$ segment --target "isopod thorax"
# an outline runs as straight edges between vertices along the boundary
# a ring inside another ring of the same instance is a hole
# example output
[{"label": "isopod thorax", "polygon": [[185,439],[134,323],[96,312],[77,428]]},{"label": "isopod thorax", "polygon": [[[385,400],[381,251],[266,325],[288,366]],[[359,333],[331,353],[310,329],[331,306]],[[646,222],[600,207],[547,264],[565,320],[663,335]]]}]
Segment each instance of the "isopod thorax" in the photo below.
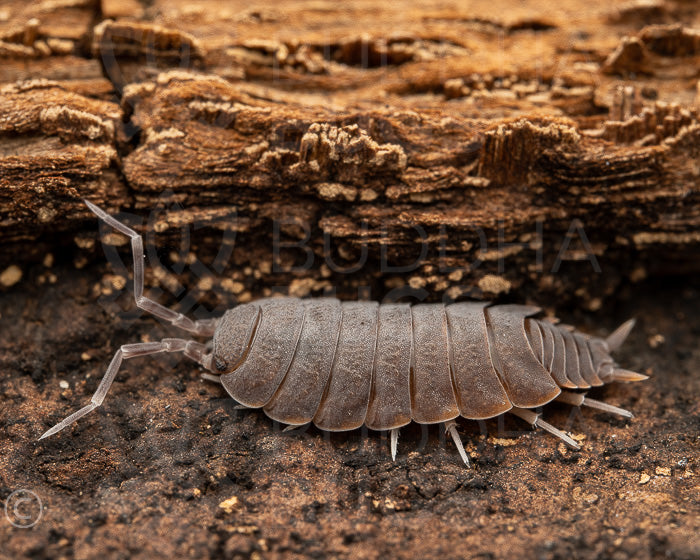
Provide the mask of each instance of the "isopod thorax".
[{"label": "isopod thorax", "polygon": [[134,293],[137,306],[195,335],[214,338],[208,344],[176,338],[124,345],[116,352],[90,403],[43,434],[40,440],[61,430],[101,404],[124,359],[163,352],[182,352],[215,375],[205,374],[208,379],[220,382],[231,397],[246,407],[262,408],[270,418],[294,426],[312,422],[320,429],[331,431],[353,430],[364,425],[373,430],[390,430],[391,452],[395,458],[399,428],[413,421],[424,424],[444,423],[465,463],[469,463],[454,422],[457,417],[482,420],[510,412],[555,435],[576,449],[579,445],[564,432],[543,421],[534,409],[556,399],[576,406],[585,405],[631,418],[631,412],[585,397],[581,390],[615,381],[639,381],[648,376],[618,368],[610,354],[623,343],[634,324],[630,319],[605,339],[588,336],[564,326],[533,317],[541,310],[531,306],[462,302],[450,304],[381,304],[366,301],[342,302],[336,299],[267,298],[231,308],[220,319],[193,321],[143,296],[143,248],[141,236],[86,200],[88,207],[110,226],[130,237],[134,259]]}]

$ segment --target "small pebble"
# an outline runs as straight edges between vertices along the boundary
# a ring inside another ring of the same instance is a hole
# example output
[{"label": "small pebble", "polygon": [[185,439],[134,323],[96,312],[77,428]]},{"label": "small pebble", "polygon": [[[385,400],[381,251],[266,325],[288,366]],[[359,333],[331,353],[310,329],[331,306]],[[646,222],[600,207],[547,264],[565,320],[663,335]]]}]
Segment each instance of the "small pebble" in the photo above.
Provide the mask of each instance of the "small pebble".
[{"label": "small pebble", "polygon": [[592,494],[586,494],[584,497],[584,501],[590,504],[594,504],[595,503],[599,500],[599,496],[595,494],[591,493]]},{"label": "small pebble", "polygon": [[213,285],[213,279],[211,276],[207,276],[199,280],[197,285],[198,289],[202,290],[203,291],[209,291],[212,289]]},{"label": "small pebble", "polygon": [[651,336],[650,336],[648,340],[648,343],[651,348],[656,348],[665,343],[665,337],[661,334],[656,334]]},{"label": "small pebble", "polygon": [[3,271],[0,275],[0,284],[5,287],[10,287],[14,285],[19,282],[22,276],[22,271],[19,267],[15,265],[11,265]]},{"label": "small pebble", "polygon": [[512,286],[510,281],[503,277],[491,274],[486,274],[477,283],[479,288],[484,292],[495,294],[508,293]]},{"label": "small pebble", "polygon": [[69,384],[67,381],[63,380],[62,379],[59,383],[59,387],[64,390],[69,388]]},{"label": "small pebble", "polygon": [[230,513],[239,506],[239,499],[235,496],[230,498],[219,503],[219,508],[223,509],[226,513]]}]

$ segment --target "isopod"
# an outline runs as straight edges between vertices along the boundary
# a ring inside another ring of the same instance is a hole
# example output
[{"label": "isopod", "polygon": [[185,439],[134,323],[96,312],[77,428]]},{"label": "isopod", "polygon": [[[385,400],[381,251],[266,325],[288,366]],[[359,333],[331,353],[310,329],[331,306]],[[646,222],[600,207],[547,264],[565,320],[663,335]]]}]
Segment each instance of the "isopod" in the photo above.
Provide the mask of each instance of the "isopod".
[{"label": "isopod", "polygon": [[413,421],[422,424],[444,423],[466,465],[470,464],[456,427],[455,418],[484,420],[509,412],[557,436],[573,448],[580,447],[569,435],[546,422],[533,410],[555,399],[576,406],[584,405],[630,418],[631,412],[587,397],[580,391],[615,381],[641,381],[648,376],[617,367],[611,355],[630,333],[635,321],[627,321],[605,339],[579,333],[575,329],[534,317],[541,309],[524,305],[491,305],[482,301],[435,304],[380,303],[368,301],[349,302],[332,299],[265,298],[228,309],[220,319],[194,321],[144,296],[143,242],[140,235],[88,201],[84,201],[93,213],[113,228],[130,237],[134,263],[134,293],[136,306],[196,336],[211,338],[209,344],[178,338],[123,345],[115,354],[89,404],[49,429],[40,439],[53,435],[101,405],[124,359],[164,352],[182,352],[210,372],[205,378],[219,382],[233,399],[245,407],[260,408],[271,418],[294,427],[312,422],[325,431],[345,431],[363,427],[389,431],[392,459],[396,456],[399,428]]}]

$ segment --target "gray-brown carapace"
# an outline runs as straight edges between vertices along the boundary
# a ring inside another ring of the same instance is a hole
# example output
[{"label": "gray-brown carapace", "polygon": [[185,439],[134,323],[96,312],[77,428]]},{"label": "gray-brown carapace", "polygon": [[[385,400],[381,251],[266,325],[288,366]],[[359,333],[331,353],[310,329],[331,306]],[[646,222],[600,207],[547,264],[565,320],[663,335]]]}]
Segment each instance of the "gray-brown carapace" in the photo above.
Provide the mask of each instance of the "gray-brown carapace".
[{"label": "gray-brown carapace", "polygon": [[326,431],[345,431],[362,427],[390,431],[391,451],[395,458],[399,428],[413,421],[422,424],[444,423],[466,464],[470,464],[457,430],[455,418],[487,419],[509,412],[556,435],[574,448],[579,445],[564,432],[543,421],[534,409],[556,399],[577,406],[586,405],[631,418],[630,412],[586,397],[582,391],[614,381],[638,381],[646,376],[617,367],[610,354],[621,345],[633,326],[633,321],[626,322],[605,339],[585,335],[567,327],[534,317],[540,308],[521,305],[491,305],[481,302],[461,302],[450,304],[380,304],[371,301],[345,302],[335,299],[266,298],[231,308],[220,319],[194,321],[143,296],[143,247],[140,235],[86,200],[88,207],[110,226],[130,237],[134,259],[134,293],[137,306],[197,336],[211,338],[209,344],[172,337],[161,341],[124,345],[117,351],[89,405],[71,415],[42,435],[41,439],[58,432],[101,404],[124,359],[163,352],[182,352],[211,372],[204,377],[221,383],[230,396],[245,407],[262,408],[270,418],[294,426],[312,423]]}]

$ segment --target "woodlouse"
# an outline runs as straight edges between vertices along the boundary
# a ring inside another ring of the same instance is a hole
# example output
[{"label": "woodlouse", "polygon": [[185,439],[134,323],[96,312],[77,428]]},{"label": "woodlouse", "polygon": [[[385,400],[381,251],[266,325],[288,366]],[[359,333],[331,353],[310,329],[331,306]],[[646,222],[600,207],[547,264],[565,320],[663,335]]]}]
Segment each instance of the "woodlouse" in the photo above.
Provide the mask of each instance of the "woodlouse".
[{"label": "woodlouse", "polygon": [[584,335],[571,328],[533,317],[541,309],[522,305],[491,305],[483,302],[462,302],[450,304],[379,304],[375,302],[342,302],[336,299],[266,298],[229,309],[220,319],[194,321],[143,296],[143,248],[141,236],[87,200],[88,207],[107,224],[130,237],[134,261],[134,293],[137,306],[197,336],[213,337],[208,344],[176,338],[120,346],[89,404],[43,434],[40,440],[61,430],[101,405],[123,359],[163,352],[181,352],[218,376],[204,375],[222,384],[231,397],[246,407],[262,408],[269,417],[292,426],[314,423],[320,429],[330,431],[353,430],[364,425],[373,430],[390,430],[391,453],[395,459],[399,428],[413,421],[423,424],[444,423],[467,466],[469,462],[456,428],[455,418],[488,419],[510,412],[550,432],[577,449],[579,445],[562,431],[543,421],[533,409],[557,399],[576,406],[585,405],[631,418],[632,413],[574,392],[614,381],[639,381],[648,376],[618,368],[610,355],[625,339],[635,323],[630,319],[605,339]]}]

